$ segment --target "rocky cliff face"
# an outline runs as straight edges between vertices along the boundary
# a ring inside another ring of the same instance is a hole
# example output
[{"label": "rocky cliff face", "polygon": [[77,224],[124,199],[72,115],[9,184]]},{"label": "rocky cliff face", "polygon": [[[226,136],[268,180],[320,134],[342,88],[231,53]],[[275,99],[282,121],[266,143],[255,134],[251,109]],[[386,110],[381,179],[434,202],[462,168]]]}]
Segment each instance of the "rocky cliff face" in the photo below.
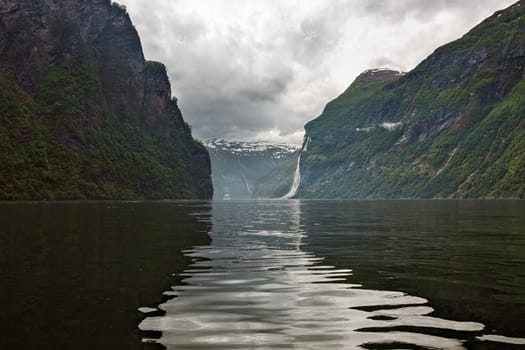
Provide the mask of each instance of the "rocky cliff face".
[{"label": "rocky cliff face", "polygon": [[438,49],[415,69],[406,74],[385,70],[371,70],[364,73],[339,97],[327,105],[321,116],[306,125],[307,136],[310,141],[308,149],[302,156],[302,182],[299,191],[299,197],[333,198],[523,198],[525,194],[525,48],[525,1],[520,1],[507,9],[496,13],[460,39]]},{"label": "rocky cliff face", "polygon": [[124,7],[106,0],[1,0],[0,5],[0,76],[2,105],[0,134],[3,150],[0,155],[4,168],[0,176],[0,199],[28,198],[212,198],[209,157],[204,147],[194,141],[175,100],[171,96],[171,87],[163,64],[145,61],[139,37]]}]

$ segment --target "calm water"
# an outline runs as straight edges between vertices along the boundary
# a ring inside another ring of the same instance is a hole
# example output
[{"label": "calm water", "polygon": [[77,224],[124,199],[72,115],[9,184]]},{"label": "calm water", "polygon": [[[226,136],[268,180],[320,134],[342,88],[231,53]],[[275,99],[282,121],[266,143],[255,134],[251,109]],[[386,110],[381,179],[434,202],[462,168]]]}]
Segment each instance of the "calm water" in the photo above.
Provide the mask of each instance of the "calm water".
[{"label": "calm water", "polygon": [[0,204],[0,307],[0,349],[310,349],[525,349],[525,201],[270,201],[238,202],[88,203],[20,204]]}]

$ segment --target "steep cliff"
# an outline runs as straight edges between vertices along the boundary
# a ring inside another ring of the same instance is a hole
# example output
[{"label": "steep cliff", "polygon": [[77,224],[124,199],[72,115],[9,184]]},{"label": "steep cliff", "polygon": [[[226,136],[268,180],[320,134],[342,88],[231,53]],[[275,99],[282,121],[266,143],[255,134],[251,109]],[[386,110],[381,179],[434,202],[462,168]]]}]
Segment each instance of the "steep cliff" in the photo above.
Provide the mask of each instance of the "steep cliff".
[{"label": "steep cliff", "polygon": [[0,199],[79,199],[86,198],[109,199],[138,198],[211,198],[213,192],[211,182],[209,157],[204,147],[192,138],[190,129],[184,121],[175,99],[171,95],[171,90],[165,67],[161,63],[145,61],[139,37],[124,7],[108,0],[2,0],[0,4],[0,145]]},{"label": "steep cliff", "polygon": [[508,9],[497,12],[460,39],[438,49],[410,73],[404,74],[387,70],[371,70],[364,73],[340,96],[328,104],[320,117],[308,123],[305,128],[309,145],[302,157],[301,169],[302,177],[298,197],[329,198],[524,198],[525,192],[525,1],[519,1]]}]

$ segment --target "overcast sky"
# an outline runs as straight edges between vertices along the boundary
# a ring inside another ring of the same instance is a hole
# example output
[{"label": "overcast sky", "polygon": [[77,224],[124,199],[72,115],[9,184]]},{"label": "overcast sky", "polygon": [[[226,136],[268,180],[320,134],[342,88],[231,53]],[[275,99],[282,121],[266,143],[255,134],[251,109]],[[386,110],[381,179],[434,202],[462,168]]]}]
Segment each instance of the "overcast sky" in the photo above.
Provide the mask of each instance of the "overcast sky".
[{"label": "overcast sky", "polygon": [[140,35],[147,59],[160,61],[166,64],[172,85],[172,92],[177,97],[185,119],[192,125],[194,137],[203,140],[217,138],[241,140],[266,140],[279,142],[300,143],[306,122],[318,116],[327,102],[339,95],[361,72],[369,68],[387,67],[403,71],[409,71],[441,45],[459,37],[495,11],[509,6],[515,0],[118,0],[125,4]]}]

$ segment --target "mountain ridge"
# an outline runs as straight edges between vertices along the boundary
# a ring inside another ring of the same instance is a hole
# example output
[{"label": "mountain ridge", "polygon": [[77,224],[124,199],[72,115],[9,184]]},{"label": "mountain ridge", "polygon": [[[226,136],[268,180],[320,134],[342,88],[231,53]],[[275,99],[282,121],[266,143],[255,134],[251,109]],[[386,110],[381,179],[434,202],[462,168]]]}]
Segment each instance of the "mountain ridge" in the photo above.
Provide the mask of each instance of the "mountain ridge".
[{"label": "mountain ridge", "polygon": [[366,84],[359,78],[342,94],[328,104],[320,116],[305,125],[306,135],[311,140],[308,150],[302,157],[302,182],[298,192],[299,198],[523,198],[525,194],[525,158],[525,130],[524,122],[525,106],[524,88],[525,44],[525,2],[520,1],[504,10],[498,11],[459,39],[439,48],[410,72],[373,81]]}]

